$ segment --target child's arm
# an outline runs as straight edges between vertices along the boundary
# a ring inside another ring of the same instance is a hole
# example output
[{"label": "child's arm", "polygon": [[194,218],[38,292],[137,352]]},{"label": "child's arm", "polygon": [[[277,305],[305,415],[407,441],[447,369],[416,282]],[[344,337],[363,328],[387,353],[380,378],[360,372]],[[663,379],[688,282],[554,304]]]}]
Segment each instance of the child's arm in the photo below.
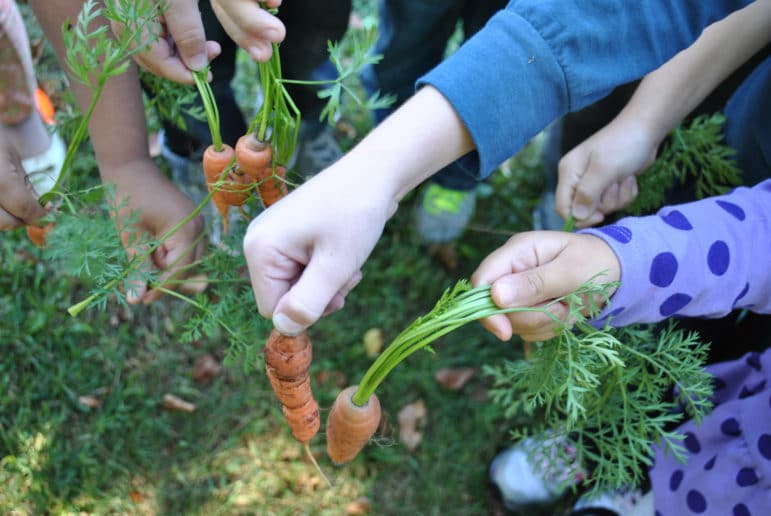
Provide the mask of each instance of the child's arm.
[{"label": "child's arm", "polygon": [[694,44],[645,77],[626,106],[610,124],[571,151],[560,161],[556,203],[557,210],[565,219],[571,214],[577,218],[579,226],[593,225],[602,221],[605,214],[621,209],[633,200],[637,193],[634,175],[643,171],[652,163],[659,145],[670,131],[695,108],[725,79],[771,40],[771,0],[758,0],[707,28]]},{"label": "child's arm", "polygon": [[484,28],[420,81],[421,89],[347,155],[262,214],[249,226],[245,241],[245,252],[259,310],[284,333],[296,332],[316,321],[325,311],[340,308],[360,269],[401,197],[441,167],[476,148],[477,153],[469,155],[470,172],[486,176],[552,120],[570,110],[579,109],[608,93],[612,88],[650,71],[696,38],[703,27],[747,2],[736,0],[701,2],[661,0],[579,2],[575,0],[523,0],[511,3],[492,18]]},{"label": "child's arm", "polygon": [[[158,239],[191,212],[195,206],[160,171],[149,156],[146,124],[140,90],[135,68],[131,67],[127,72],[109,80],[90,121],[89,130],[103,182],[116,185],[117,203],[128,202],[123,212],[139,211],[138,230],[140,234],[146,232]],[[154,253],[151,266],[163,271],[161,281],[181,270],[196,260],[202,252],[201,236],[204,222],[198,216],[183,227]],[[63,61],[63,41],[60,31],[66,17],[74,19],[82,5],[81,0],[64,0],[53,3],[40,0],[32,0],[32,4],[39,22],[59,57]],[[128,297],[132,303],[155,301],[160,294],[155,290],[147,291],[147,285],[137,285],[136,292]],[[92,92],[82,84],[72,80],[71,87],[82,109],[90,104]],[[127,250],[130,254],[136,251],[129,246]]]},{"label": "child's arm", "polygon": [[[771,179],[751,188],[739,188],[727,195],[662,209],[656,216],[626,218],[613,225],[572,234],[557,232],[536,232],[517,235],[483,262],[473,276],[474,284],[491,284],[495,303],[501,306],[532,306],[566,294],[597,273],[608,272],[599,282],[620,280],[620,286],[599,318],[600,323],[610,316],[613,326],[659,321],[674,316],[721,317],[734,309],[744,308],[763,313],[771,313]],[[497,336],[506,339],[514,333],[532,340],[540,340],[552,334],[553,322],[544,316],[530,314],[527,318],[515,315],[490,318],[484,325]],[[564,308],[556,307],[555,314],[565,315]]]}]

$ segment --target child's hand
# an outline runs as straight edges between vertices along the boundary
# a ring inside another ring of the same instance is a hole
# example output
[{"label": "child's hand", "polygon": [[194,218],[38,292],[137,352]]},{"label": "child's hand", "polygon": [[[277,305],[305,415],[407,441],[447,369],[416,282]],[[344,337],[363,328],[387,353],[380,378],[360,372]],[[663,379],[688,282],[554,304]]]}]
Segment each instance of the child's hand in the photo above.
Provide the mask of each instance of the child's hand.
[{"label": "child's hand", "polygon": [[396,210],[396,204],[381,193],[387,190],[365,173],[350,177],[329,168],[307,182],[265,211],[250,224],[244,240],[244,250],[259,311],[265,318],[272,318],[276,328],[283,334],[296,334],[311,325],[322,316],[343,308],[345,296],[361,279],[360,268],[372,250],[384,227],[386,220]]},{"label": "child's hand", "polygon": [[[614,252],[602,239],[591,235],[560,232],[541,231],[517,234],[486,258],[472,276],[472,283],[476,285],[491,284],[493,301],[500,307],[539,306],[551,300],[570,293],[595,275],[605,273],[595,280],[602,283],[617,281],[620,277],[620,265]],[[527,341],[545,340],[554,335],[554,321],[544,313],[513,313],[493,316],[482,321],[483,325],[501,340],[509,340],[515,333]],[[569,312],[566,305],[560,303],[550,306],[550,312],[563,321]]]},{"label": "child's hand", "polygon": [[22,166],[21,161],[17,153],[7,145],[4,139],[0,138],[0,230],[7,230],[33,223],[45,215],[47,211],[38,203],[38,198]]},{"label": "child's hand", "polygon": [[638,192],[635,175],[642,172],[653,163],[659,143],[644,126],[636,121],[619,117],[576,147],[563,157],[559,164],[559,180],[556,193],[556,209],[565,220],[571,215],[575,217],[579,228],[599,224],[607,214],[620,210],[630,204],[636,197]]},{"label": "child's hand", "polygon": [[[165,178],[150,160],[141,160],[124,166],[126,170],[113,171],[112,177],[120,178],[116,188],[116,199],[119,204],[125,199],[126,205],[118,216],[126,216],[135,211],[139,211],[135,236],[140,237],[147,232],[153,238],[160,238],[186,216],[195,208],[194,204],[169,181]],[[159,284],[163,286],[171,279],[181,280],[190,274],[190,266],[203,255],[204,243],[202,236],[204,226],[203,219],[198,216],[181,228],[158,247],[147,261],[146,270],[156,269],[160,271]],[[134,304],[141,302],[148,304],[158,299],[163,294],[156,289],[148,289],[146,282],[132,284],[132,291],[127,293],[128,302]],[[129,234],[124,234],[124,245],[130,257],[145,251],[141,246],[132,246],[128,239]]]},{"label": "child's hand", "polygon": [[[166,0],[166,2],[155,2],[166,8],[162,15],[157,18],[148,30],[154,34],[159,34],[159,38],[145,51],[134,55],[134,60],[142,67],[154,74],[182,84],[194,84],[191,70],[198,71],[202,69],[221,52],[220,45],[214,41],[207,41],[200,12],[198,8],[198,0]],[[119,35],[125,30],[125,26],[112,21],[111,25],[114,32]]]},{"label": "child's hand", "polygon": [[[286,29],[280,20],[261,7],[253,0],[211,0],[212,8],[225,31],[237,45],[249,53],[254,60],[262,62],[267,61],[272,56],[272,43],[280,43],[285,37]],[[276,8],[280,6],[282,0],[270,0],[263,3],[269,8]]]}]

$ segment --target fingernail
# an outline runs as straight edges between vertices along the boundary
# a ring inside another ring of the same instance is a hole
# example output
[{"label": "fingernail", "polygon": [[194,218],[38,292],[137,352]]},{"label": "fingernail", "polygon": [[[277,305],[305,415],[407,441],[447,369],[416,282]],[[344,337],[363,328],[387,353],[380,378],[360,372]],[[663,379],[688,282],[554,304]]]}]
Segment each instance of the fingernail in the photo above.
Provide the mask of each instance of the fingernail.
[{"label": "fingernail", "polygon": [[256,46],[251,46],[248,50],[250,56],[256,61],[260,61],[262,58],[262,53],[260,47]]},{"label": "fingernail", "polygon": [[206,54],[198,54],[193,56],[190,60],[189,65],[192,70],[196,71],[200,71],[208,65],[208,60]]},{"label": "fingernail", "polygon": [[590,214],[590,210],[588,206],[584,205],[576,205],[573,209],[573,213],[574,217],[580,220],[587,218]]},{"label": "fingernail", "polygon": [[295,336],[302,332],[305,328],[284,314],[279,313],[273,315],[272,320],[275,327],[282,335]]},{"label": "fingernail", "polygon": [[513,286],[506,284],[497,284],[495,288],[496,299],[499,306],[503,307],[507,307],[513,304],[515,297],[515,292]]}]

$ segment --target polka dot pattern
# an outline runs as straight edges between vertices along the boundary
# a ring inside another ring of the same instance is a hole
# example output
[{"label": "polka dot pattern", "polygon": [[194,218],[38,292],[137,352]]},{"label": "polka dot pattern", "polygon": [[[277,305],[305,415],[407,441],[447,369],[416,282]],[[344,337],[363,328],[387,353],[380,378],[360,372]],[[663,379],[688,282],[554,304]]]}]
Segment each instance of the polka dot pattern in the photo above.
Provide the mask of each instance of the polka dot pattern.
[{"label": "polka dot pattern", "polygon": [[745,504],[741,503],[739,503],[733,507],[732,512],[733,516],[752,516],[751,513]]},{"label": "polka dot pattern", "polygon": [[752,352],[747,355],[746,361],[747,365],[751,367],[757,371],[761,371],[762,365],[760,359],[760,354],[757,352]]},{"label": "polka dot pattern", "polygon": [[613,239],[623,244],[629,243],[632,239],[632,233],[630,229],[626,227],[618,225],[610,225],[599,228],[599,232],[600,231],[608,236]]},{"label": "polka dot pattern", "polygon": [[689,509],[694,513],[700,514],[705,512],[707,509],[707,503],[705,498],[702,493],[696,490],[690,490],[687,494],[686,499],[686,503]]},{"label": "polka dot pattern", "polygon": [[739,206],[733,203],[726,201],[721,200],[717,200],[716,203],[725,211],[740,221],[744,221],[746,217],[744,210]]},{"label": "polka dot pattern", "polygon": [[727,436],[734,437],[741,435],[741,429],[738,421],[734,418],[728,418],[722,422],[721,427],[721,432]]},{"label": "polka dot pattern", "polygon": [[678,489],[683,479],[684,475],[683,471],[678,469],[671,475],[669,485],[670,490],[674,492]]},{"label": "polka dot pattern", "polygon": [[694,454],[701,452],[701,445],[698,439],[694,433],[690,432],[685,433],[684,445],[688,451]]},{"label": "polka dot pattern", "polygon": [[740,299],[741,300],[748,292],[750,287],[749,283],[746,283],[744,287],[734,301],[733,306],[737,306],[736,305]]},{"label": "polka dot pattern", "polygon": [[714,466],[717,458],[717,456],[713,456],[704,466],[704,470],[707,471],[711,470]]},{"label": "polka dot pattern", "polygon": [[676,229],[687,231],[693,229],[693,226],[684,214],[678,210],[673,210],[668,213],[664,215],[661,215],[662,220],[668,225]]},{"label": "polka dot pattern", "polygon": [[771,434],[762,434],[758,440],[758,449],[762,457],[767,460],[771,461]]},{"label": "polka dot pattern", "polygon": [[754,469],[750,468],[741,468],[737,474],[736,479],[738,486],[742,487],[746,487],[754,485],[759,481],[758,477]]},{"label": "polka dot pattern", "polygon": [[668,286],[673,282],[678,270],[678,263],[676,258],[672,252],[664,252],[655,256],[652,262],[649,274],[649,281],[655,286],[663,288]]},{"label": "polka dot pattern", "polygon": [[722,379],[718,377],[713,377],[712,384],[713,382],[713,390],[716,391],[725,389],[727,387],[726,382]]},{"label": "polka dot pattern", "polygon": [[747,385],[743,386],[740,392],[738,398],[743,399],[752,396],[763,390],[765,387],[766,383],[765,379],[753,385]]},{"label": "polka dot pattern", "polygon": [[676,293],[668,297],[661,305],[659,309],[660,314],[665,317],[668,317],[673,315],[686,306],[692,300],[691,296],[683,293]]},{"label": "polka dot pattern", "polygon": [[730,262],[730,252],[728,246],[724,241],[718,240],[711,245],[708,251],[707,259],[708,267],[713,274],[717,276],[722,276],[728,269]]}]

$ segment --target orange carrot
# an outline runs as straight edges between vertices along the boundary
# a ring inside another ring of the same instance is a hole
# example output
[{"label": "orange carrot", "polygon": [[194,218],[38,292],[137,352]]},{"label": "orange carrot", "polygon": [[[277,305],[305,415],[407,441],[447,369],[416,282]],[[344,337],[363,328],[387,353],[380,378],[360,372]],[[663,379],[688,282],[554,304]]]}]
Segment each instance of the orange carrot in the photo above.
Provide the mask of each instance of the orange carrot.
[{"label": "orange carrot", "polygon": [[295,336],[284,336],[274,329],[269,336],[264,348],[265,364],[267,374],[275,394],[282,405],[283,412],[295,438],[302,443],[307,443],[317,433],[320,426],[319,406],[313,397],[310,385],[309,371],[312,358],[312,347],[310,339],[306,333]]},{"label": "orange carrot", "polygon": [[372,394],[364,406],[358,406],[353,403],[352,398],[358,386],[350,386],[342,391],[337,397],[329,414],[326,427],[327,447],[327,453],[332,461],[339,464],[351,461],[367,443],[374,434],[379,425],[381,417],[381,408],[380,403],[376,395]]},{"label": "orange carrot", "polygon": [[[235,153],[233,148],[226,144],[222,144],[222,150],[218,151],[213,145],[208,146],[204,153],[202,163],[207,186],[210,191],[219,180],[224,170],[232,164]],[[212,200],[222,219],[223,229],[223,233],[227,234],[228,228],[228,215],[231,204],[228,203],[228,199],[224,192],[220,189],[213,194]]]},{"label": "orange carrot", "polygon": [[267,208],[274,204],[287,194],[286,184],[283,180],[286,169],[282,166],[276,166],[275,174],[272,174],[270,168],[267,169],[268,172],[265,178],[258,185],[258,189],[263,205]]},{"label": "orange carrot", "polygon": [[272,156],[272,149],[268,143],[258,140],[255,134],[251,133],[240,137],[236,144],[235,151],[238,168],[250,177],[257,182],[264,180],[270,173],[270,168]]},{"label": "orange carrot", "polygon": [[49,232],[53,229],[55,223],[49,223],[44,226],[26,225],[26,232],[29,239],[32,243],[38,247],[43,247],[45,244],[46,237]]}]

